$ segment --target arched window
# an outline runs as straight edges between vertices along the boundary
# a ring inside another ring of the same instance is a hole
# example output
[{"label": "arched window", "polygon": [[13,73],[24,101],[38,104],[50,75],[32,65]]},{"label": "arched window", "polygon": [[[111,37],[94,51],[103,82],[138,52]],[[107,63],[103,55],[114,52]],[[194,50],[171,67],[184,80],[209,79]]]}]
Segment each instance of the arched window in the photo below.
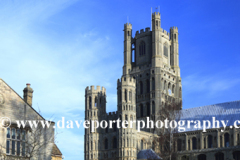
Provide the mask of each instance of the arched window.
[{"label": "arched window", "polygon": [[229,147],[230,145],[229,137],[229,133],[225,133],[224,136],[224,140],[225,144],[224,142],[225,146],[225,147]]},{"label": "arched window", "polygon": [[174,92],[175,88],[175,85],[173,85],[172,88],[172,93],[175,93],[175,90]]},{"label": "arched window", "polygon": [[89,107],[91,110],[92,104],[91,101],[92,103],[91,97],[90,95],[89,98]]},{"label": "arched window", "polygon": [[221,152],[219,152],[215,154],[215,160],[224,160],[224,154]]},{"label": "arched window", "polygon": [[155,114],[155,103],[156,102],[152,101],[152,114]]},{"label": "arched window", "polygon": [[155,79],[156,78],[152,77],[152,91],[155,90]]},{"label": "arched window", "polygon": [[168,46],[166,42],[164,45],[164,56],[168,57]]},{"label": "arched window", "polygon": [[127,103],[127,90],[125,88],[125,100]]},{"label": "arched window", "polygon": [[192,139],[192,149],[195,150],[197,149],[197,139],[198,138],[194,137]]},{"label": "arched window", "polygon": [[147,78],[146,82],[147,84],[146,88],[147,86],[147,93],[150,93],[150,82]]},{"label": "arched window", "polygon": [[143,94],[143,85],[142,81],[139,82],[140,86],[140,94]]},{"label": "arched window", "polygon": [[108,141],[107,137],[104,141],[105,150],[106,149],[108,149]]},{"label": "arched window", "polygon": [[182,141],[183,140],[179,139],[177,141],[177,151],[181,151],[182,149]]},{"label": "arched window", "polygon": [[97,101],[98,101],[97,97],[95,97],[95,107],[97,107]]},{"label": "arched window", "polygon": [[113,141],[112,143],[114,144],[112,144],[113,148],[117,148],[117,138],[115,137],[114,136]]},{"label": "arched window", "polygon": [[148,102],[146,106],[147,108],[147,116],[150,116],[150,104]]},{"label": "arched window", "polygon": [[143,117],[143,106],[144,105],[140,104],[140,117]]},{"label": "arched window", "polygon": [[145,55],[145,43],[142,41],[139,46],[139,54],[140,56]]},{"label": "arched window", "polygon": [[130,89],[129,96],[129,101],[132,101],[132,91]]},{"label": "arched window", "polygon": [[164,85],[163,90],[167,90],[167,83],[168,82],[164,81]]},{"label": "arched window", "polygon": [[141,140],[141,150],[143,150],[143,140]]},{"label": "arched window", "polygon": [[240,151],[235,151],[234,153],[233,151],[233,156],[234,160],[240,160]]},{"label": "arched window", "polygon": [[171,89],[171,85],[172,84],[168,83],[168,94],[171,95],[172,93]]},{"label": "arched window", "polygon": [[213,139],[212,135],[208,135],[208,148],[213,148]]},{"label": "arched window", "polygon": [[206,160],[206,155],[205,154],[202,154],[198,155],[198,160]]}]

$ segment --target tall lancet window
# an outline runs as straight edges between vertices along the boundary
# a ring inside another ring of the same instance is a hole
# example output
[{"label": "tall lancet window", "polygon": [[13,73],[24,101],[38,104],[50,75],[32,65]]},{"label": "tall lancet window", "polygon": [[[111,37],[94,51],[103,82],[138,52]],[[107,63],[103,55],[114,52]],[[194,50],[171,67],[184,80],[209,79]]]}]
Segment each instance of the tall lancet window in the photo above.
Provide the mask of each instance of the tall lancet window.
[{"label": "tall lancet window", "polygon": [[140,56],[145,55],[145,43],[142,41],[139,46],[139,54]]},{"label": "tall lancet window", "polygon": [[129,101],[132,101],[132,91],[130,89],[129,96]]},{"label": "tall lancet window", "polygon": [[127,103],[127,90],[125,88],[125,100]]},{"label": "tall lancet window", "polygon": [[97,101],[98,101],[97,97],[95,97],[95,107],[97,107]]},{"label": "tall lancet window", "polygon": [[168,46],[165,42],[164,47],[164,56],[168,57]]},{"label": "tall lancet window", "polygon": [[91,101],[92,103],[91,97],[90,95],[89,98],[89,107],[91,110],[92,104]]}]

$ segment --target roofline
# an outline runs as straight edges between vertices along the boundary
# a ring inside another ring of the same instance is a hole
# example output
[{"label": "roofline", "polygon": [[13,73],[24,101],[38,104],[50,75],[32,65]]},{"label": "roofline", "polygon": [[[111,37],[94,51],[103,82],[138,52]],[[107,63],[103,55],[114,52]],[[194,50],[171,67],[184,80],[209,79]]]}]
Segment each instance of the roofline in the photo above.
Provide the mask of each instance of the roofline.
[{"label": "roofline", "polygon": [[[32,107],[26,102],[25,101],[15,90],[11,87],[1,78],[0,79],[1,80],[12,90],[18,95],[20,99],[22,99],[25,104],[26,104],[32,109],[42,118],[45,120],[47,120],[41,115]],[[53,122],[52,120],[51,122]],[[54,121],[54,123],[55,123],[55,122]]]},{"label": "roofline", "polygon": [[240,100],[236,100],[234,101],[224,102],[215,104],[207,105],[197,107],[193,107],[184,109],[182,109],[182,111],[190,109],[200,108],[205,107],[216,105],[220,105],[228,103],[239,102],[240,102]]}]

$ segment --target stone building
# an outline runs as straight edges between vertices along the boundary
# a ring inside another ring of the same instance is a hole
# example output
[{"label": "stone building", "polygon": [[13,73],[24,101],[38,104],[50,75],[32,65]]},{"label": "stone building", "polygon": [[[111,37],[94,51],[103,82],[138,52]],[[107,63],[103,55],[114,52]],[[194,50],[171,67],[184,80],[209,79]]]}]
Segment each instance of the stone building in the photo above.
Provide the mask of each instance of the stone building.
[{"label": "stone building", "polygon": [[[85,120],[107,121],[120,119],[129,121],[140,120],[146,121],[147,117],[151,120],[155,121],[159,110],[164,107],[172,103],[181,104],[182,100],[182,88],[179,65],[178,32],[178,27],[171,27],[169,33],[161,28],[161,20],[160,13],[156,12],[152,14],[152,30],[146,28],[136,32],[135,36],[132,35],[132,24],[128,23],[124,24],[124,64],[122,77],[117,82],[117,112],[106,113],[106,89],[97,85],[97,89],[93,86],[85,88]],[[131,160],[136,160],[138,152],[148,149],[153,149],[156,153],[165,152],[161,144],[156,144],[155,140],[158,136],[154,129],[142,129],[141,132],[137,132],[135,123],[131,127],[117,129],[116,124],[111,128],[102,129],[98,127],[93,133],[89,129],[85,129],[85,148],[84,156],[85,160],[104,159]],[[220,132],[216,129],[209,128],[205,134],[200,130],[187,130],[182,133],[178,133],[177,139],[175,138],[172,145],[178,156],[178,160],[211,160],[216,158],[216,160],[231,159],[239,160],[239,131],[231,129],[224,131],[230,135],[224,139],[225,134]],[[239,113],[240,106],[240,102],[230,102],[229,108],[225,108],[226,111],[231,108],[231,104],[235,104],[235,109],[232,113],[237,110]],[[179,107],[183,115],[180,119],[189,118],[187,114],[183,114],[192,110],[181,110],[182,106]],[[194,118],[201,116],[201,112],[193,112],[198,114],[191,117]],[[203,107],[204,112],[214,106]],[[216,112],[218,117],[224,112]]]},{"label": "stone building", "polygon": [[[62,159],[62,155],[60,151],[54,142],[54,122],[51,122],[50,128],[41,128],[43,127],[35,128],[31,128],[29,124],[24,127],[18,127],[16,120],[45,120],[32,106],[33,90],[28,83],[23,92],[23,98],[16,93],[6,82],[1,79],[0,80],[0,138],[0,160],[23,160],[27,159],[36,160],[48,160],[55,159],[60,160]],[[10,118],[5,120],[4,117]]]}]

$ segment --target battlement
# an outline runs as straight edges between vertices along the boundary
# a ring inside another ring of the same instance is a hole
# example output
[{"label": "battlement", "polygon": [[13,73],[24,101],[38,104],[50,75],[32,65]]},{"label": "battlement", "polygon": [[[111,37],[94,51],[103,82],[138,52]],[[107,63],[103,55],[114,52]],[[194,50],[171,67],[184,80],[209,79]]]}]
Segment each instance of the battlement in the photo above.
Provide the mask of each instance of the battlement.
[{"label": "battlement", "polygon": [[106,93],[106,90],[103,86],[102,88],[99,86],[98,85],[96,89],[95,90],[95,86],[94,87],[93,85],[89,87],[88,85],[85,90],[86,92],[86,94],[93,93],[101,93],[99,92],[103,93]]},{"label": "battlement", "polygon": [[161,31],[166,35],[169,36],[169,32],[168,32],[165,30]]},{"label": "battlement", "polygon": [[115,116],[119,113],[116,111],[114,112],[110,112],[106,114],[109,116]]},{"label": "battlement", "polygon": [[153,19],[155,16],[159,16],[160,18],[160,13],[159,12],[156,12],[152,13]]},{"label": "battlement", "polygon": [[170,28],[170,32],[172,30],[177,30],[178,32],[178,28],[175,26],[174,26]]},{"label": "battlement", "polygon": [[125,23],[124,26],[124,28],[128,28],[132,29],[132,24],[130,23]]},{"label": "battlement", "polygon": [[124,76],[120,79],[118,79],[117,83],[118,87],[125,85],[131,85],[135,87],[136,83],[136,80],[132,77],[124,77]]},{"label": "battlement", "polygon": [[140,32],[138,31],[137,30],[135,36],[139,36],[138,35],[150,32],[150,27],[146,27],[144,31],[144,29],[141,29]]}]

